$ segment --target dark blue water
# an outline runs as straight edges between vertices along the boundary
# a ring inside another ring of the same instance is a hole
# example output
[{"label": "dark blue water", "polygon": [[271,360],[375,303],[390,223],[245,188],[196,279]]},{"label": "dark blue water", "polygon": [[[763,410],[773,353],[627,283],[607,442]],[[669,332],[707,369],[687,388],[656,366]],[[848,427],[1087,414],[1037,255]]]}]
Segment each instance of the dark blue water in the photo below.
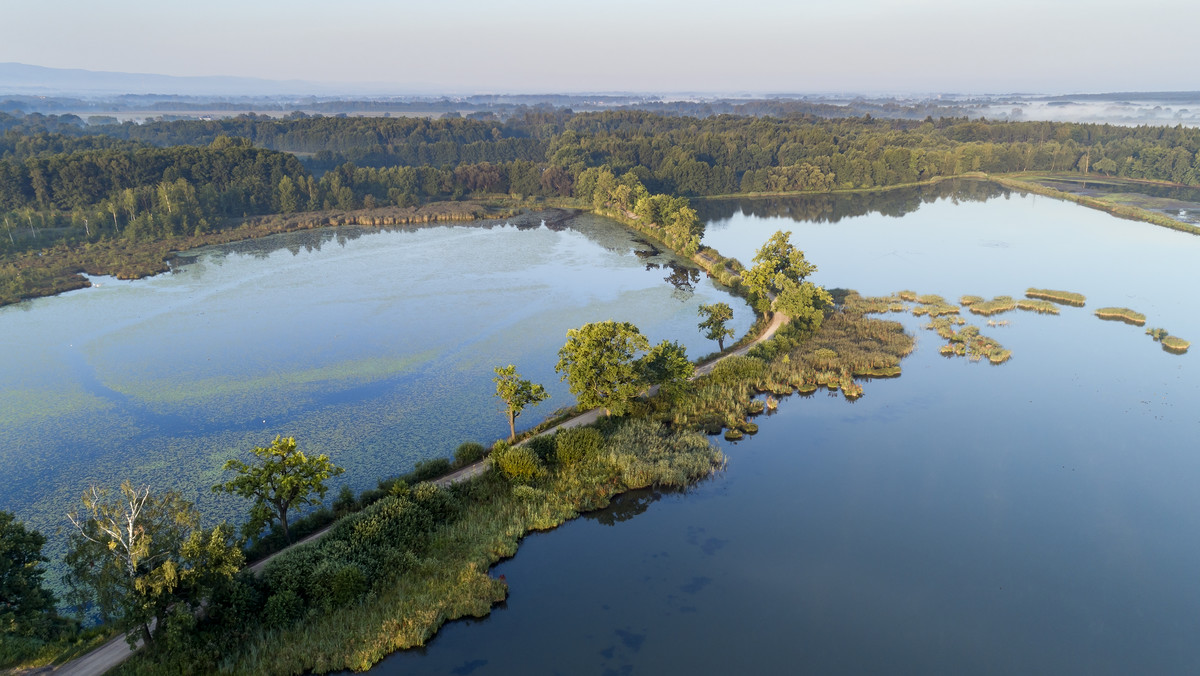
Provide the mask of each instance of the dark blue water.
[{"label": "dark blue water", "polygon": [[1013,360],[999,367],[939,356],[940,340],[911,317],[903,319],[919,342],[898,379],[872,381],[856,404],[822,393],[784,399],[777,414],[759,418],[760,433],[734,445],[720,441],[729,458],[727,470],[685,494],[631,496],[614,509],[526,539],[516,557],[493,569],[510,584],[509,600],[482,621],[451,623],[424,650],[395,654],[377,667],[378,672],[435,674],[806,673],[1182,674],[1200,670],[1200,537],[1200,452],[1200,378],[1194,355],[1167,355],[1138,327],[1100,321],[1090,313],[1099,305],[1128,304],[1184,338],[1200,337],[1189,262],[1200,256],[1200,239],[1041,198],[1010,197],[981,202],[943,200],[926,203],[900,219],[875,213],[821,224],[739,215],[709,226],[722,251],[786,228],[821,268],[816,281],[881,293],[907,288],[954,297],[964,293],[1021,295],[1027,285],[1060,288],[1089,295],[1088,308],[1063,308],[1061,316],[1008,313],[1009,326],[983,329],[1014,351]]}]

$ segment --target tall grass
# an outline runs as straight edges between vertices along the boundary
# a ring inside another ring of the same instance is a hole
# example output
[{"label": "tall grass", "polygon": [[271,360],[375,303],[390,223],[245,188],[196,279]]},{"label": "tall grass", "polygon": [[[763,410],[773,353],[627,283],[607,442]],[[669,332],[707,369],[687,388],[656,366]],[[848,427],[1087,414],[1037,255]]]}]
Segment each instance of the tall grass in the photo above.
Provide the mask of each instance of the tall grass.
[{"label": "tall grass", "polygon": [[1025,294],[1027,298],[1045,300],[1067,305],[1082,307],[1086,304],[1086,297],[1082,294],[1059,290],[1032,288],[1027,289]]},{"label": "tall grass", "polygon": [[1008,296],[998,296],[989,301],[975,302],[969,306],[970,311],[975,314],[988,316],[1014,310],[1018,307],[1016,301]]},{"label": "tall grass", "polygon": [[1052,314],[1056,315],[1060,314],[1058,307],[1052,302],[1045,300],[1027,300],[1023,299],[1016,302],[1017,309],[1036,312],[1040,314]]},{"label": "tall grass", "polygon": [[1146,321],[1146,316],[1141,313],[1125,307],[1104,307],[1096,310],[1095,314],[1099,319],[1119,321],[1138,326],[1144,325]]}]

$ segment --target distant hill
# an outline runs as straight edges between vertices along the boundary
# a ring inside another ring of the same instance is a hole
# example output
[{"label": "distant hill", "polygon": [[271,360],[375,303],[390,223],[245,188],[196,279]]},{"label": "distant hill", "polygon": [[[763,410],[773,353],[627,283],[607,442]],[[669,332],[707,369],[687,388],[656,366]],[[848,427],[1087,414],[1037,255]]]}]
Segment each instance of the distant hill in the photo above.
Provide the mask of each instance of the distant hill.
[{"label": "distant hill", "polygon": [[381,90],[381,85],[353,84],[335,85],[294,80],[280,81],[247,77],[207,76],[184,77],[141,73],[129,73],[53,68],[10,62],[0,64],[0,95],[95,96],[110,96],[116,94],[210,95],[233,96],[324,95],[348,93],[352,91]]}]

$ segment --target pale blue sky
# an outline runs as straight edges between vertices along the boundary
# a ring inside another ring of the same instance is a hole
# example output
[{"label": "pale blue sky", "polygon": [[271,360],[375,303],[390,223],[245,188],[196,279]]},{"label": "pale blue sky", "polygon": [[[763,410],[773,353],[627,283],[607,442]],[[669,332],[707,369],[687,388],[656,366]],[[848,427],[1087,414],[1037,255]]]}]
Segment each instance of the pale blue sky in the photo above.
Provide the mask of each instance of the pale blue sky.
[{"label": "pale blue sky", "polygon": [[772,0],[602,0],[588,3],[542,0],[446,0],[439,2],[364,0],[207,0],[187,2],[176,0],[0,0],[5,27],[0,60],[47,66],[180,75],[230,75],[337,82],[383,82],[424,89],[488,92],[604,91],[821,92],[833,91],[1086,92],[1128,90],[1200,90],[1200,3],[1193,0],[1013,0],[1004,3],[969,0],[815,0],[801,3]]}]

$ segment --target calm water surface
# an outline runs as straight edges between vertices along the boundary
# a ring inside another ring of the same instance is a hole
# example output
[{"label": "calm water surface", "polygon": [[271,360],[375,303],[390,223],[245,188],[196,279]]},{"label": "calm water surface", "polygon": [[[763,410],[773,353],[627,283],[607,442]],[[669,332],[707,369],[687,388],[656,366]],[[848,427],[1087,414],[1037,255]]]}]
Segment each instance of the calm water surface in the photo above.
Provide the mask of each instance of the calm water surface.
[{"label": "calm water surface", "polygon": [[[775,415],[759,418],[761,433],[735,445],[720,441],[730,458],[727,470],[683,495],[632,494],[609,510],[527,538],[516,557],[494,568],[510,584],[510,599],[483,621],[448,624],[426,649],[393,655],[376,669],[382,673],[463,674],[779,673],[1016,673],[1061,674],[1196,673],[1200,668],[1200,452],[1200,379],[1194,355],[1165,354],[1140,328],[1099,320],[1090,313],[1102,305],[1129,305],[1181,337],[1200,340],[1200,308],[1191,293],[1200,238],[1110,217],[1075,205],[970,186],[955,196],[929,191],[898,195],[901,207],[803,201],[714,206],[706,241],[748,263],[758,242],[783,228],[820,268],[816,282],[881,294],[905,288],[956,298],[963,293],[1020,295],[1031,285],[1086,293],[1088,308],[1063,308],[1061,316],[1006,313],[1010,326],[984,329],[1015,352],[1011,362],[997,367],[938,356],[939,339],[909,316],[900,317],[919,340],[899,379],[870,382],[856,404],[823,393],[785,399]],[[815,222],[757,214],[784,213],[818,214]]]},{"label": "calm water surface", "polygon": [[[486,442],[507,435],[507,424],[494,397],[493,366],[515,363],[523,376],[545,384],[553,397],[517,421],[528,427],[573,399],[552,369],[568,328],[607,319],[632,321],[653,341],[680,340],[694,356],[716,349],[697,330],[697,305],[725,300],[736,306],[735,324],[740,336],[754,319],[747,307],[696,274],[677,268],[678,259],[656,254],[614,222],[583,215],[564,230],[495,224],[385,231],[352,229],[306,232],[190,252],[169,274],[132,282],[102,279],[98,287],[0,309],[0,506],[51,535],[90,482],[115,488],[123,478],[181,490],[210,517],[240,520],[246,503],[207,490],[221,479],[221,464],[280,434],[296,436],[305,451],[326,453],[348,471],[340,478],[358,491],[411,468],[418,460],[449,456],[460,442],[473,439]],[[51,539],[50,556],[57,559],[59,539]]]}]

